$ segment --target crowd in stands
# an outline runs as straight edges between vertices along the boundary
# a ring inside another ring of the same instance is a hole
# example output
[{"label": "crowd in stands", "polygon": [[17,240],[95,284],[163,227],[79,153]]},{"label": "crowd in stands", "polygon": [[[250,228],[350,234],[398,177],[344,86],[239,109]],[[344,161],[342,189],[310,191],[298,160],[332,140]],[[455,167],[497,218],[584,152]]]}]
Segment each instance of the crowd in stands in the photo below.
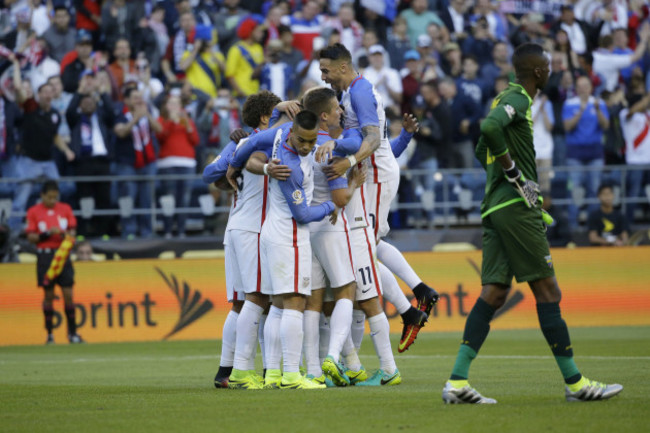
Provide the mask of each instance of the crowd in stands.
[{"label": "crowd in stands", "polygon": [[[642,0],[558,0],[521,2],[488,0],[357,0],[350,3],[338,0],[0,0],[0,176],[20,180],[17,184],[0,183],[0,197],[12,198],[12,229],[19,231],[27,204],[34,199],[34,180],[64,176],[104,176],[101,181],[61,185],[63,198],[81,211],[80,233],[91,236],[117,232],[115,220],[97,211],[120,208],[119,232],[123,237],[152,236],[156,230],[145,211],[156,199],[156,205],[189,208],[195,188],[208,189],[180,175],[157,183],[122,181],[115,186],[105,177],[197,174],[225,146],[233,129],[246,128],[239,111],[246,97],[266,88],[283,99],[299,98],[306,89],[323,84],[318,61],[319,49],[339,41],[351,51],[356,67],[377,89],[384,101],[392,135],[398,133],[401,113],[416,113],[422,127],[400,161],[402,168],[427,169],[428,175],[402,177],[399,200],[425,203],[441,199],[439,179],[432,174],[440,168],[465,169],[481,167],[473,156],[481,119],[487,114],[496,95],[515,79],[509,58],[515,46],[528,41],[541,43],[549,53],[552,70],[547,88],[535,98],[530,113],[539,167],[541,187],[546,196],[575,199],[567,213],[571,229],[579,226],[580,199],[595,197],[604,180],[622,188],[628,197],[644,198],[650,179],[650,104],[649,2]],[[481,176],[461,174],[451,179],[452,195],[468,189],[475,200],[481,200]],[[410,228],[417,220],[432,221],[436,211],[430,204],[422,211],[396,215],[393,224]],[[164,235],[185,235],[186,214],[164,217]],[[624,211],[630,221],[647,207],[631,203]],[[606,167],[621,164],[646,168],[623,173]],[[589,168],[555,174],[553,167]],[[213,191],[214,200],[228,200]]]}]

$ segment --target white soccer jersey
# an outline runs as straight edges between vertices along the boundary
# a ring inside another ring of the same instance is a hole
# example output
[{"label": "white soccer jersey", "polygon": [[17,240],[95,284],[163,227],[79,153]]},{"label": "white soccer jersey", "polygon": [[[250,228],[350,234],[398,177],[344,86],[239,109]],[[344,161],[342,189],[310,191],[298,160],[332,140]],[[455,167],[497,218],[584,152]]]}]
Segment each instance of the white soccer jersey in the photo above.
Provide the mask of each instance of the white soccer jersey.
[{"label": "white soccer jersey", "polygon": [[629,164],[650,164],[650,112],[646,111],[641,113],[636,113],[629,119],[626,118],[629,111],[627,108],[620,112],[620,122],[626,145],[626,162]]},{"label": "white soccer jersey", "polygon": [[343,210],[344,224],[348,226],[350,230],[364,228],[370,226],[368,213],[367,212],[367,201],[366,194],[367,186],[363,184],[361,187],[356,189],[347,205]]},{"label": "white soccer jersey", "polygon": [[399,166],[393,154],[388,137],[387,126],[382,98],[370,82],[359,75],[350,85],[348,89],[342,92],[340,103],[343,107],[345,112],[345,128],[356,128],[360,129],[366,126],[375,125],[379,127],[381,142],[379,147],[369,159],[368,164],[368,182],[377,183],[386,182],[399,176]]}]

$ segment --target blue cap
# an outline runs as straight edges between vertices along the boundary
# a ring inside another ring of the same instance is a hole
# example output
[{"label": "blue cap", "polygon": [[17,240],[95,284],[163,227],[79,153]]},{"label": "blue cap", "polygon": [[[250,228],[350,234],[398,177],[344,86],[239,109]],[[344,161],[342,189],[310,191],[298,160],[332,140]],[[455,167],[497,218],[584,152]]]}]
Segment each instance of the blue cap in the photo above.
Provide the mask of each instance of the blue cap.
[{"label": "blue cap", "polygon": [[84,29],[80,29],[77,31],[76,38],[76,43],[78,44],[83,43],[92,42],[92,36],[90,32],[88,30]]},{"label": "blue cap", "polygon": [[420,60],[421,57],[419,53],[415,50],[408,50],[404,55],[404,59],[405,61],[410,60]]}]

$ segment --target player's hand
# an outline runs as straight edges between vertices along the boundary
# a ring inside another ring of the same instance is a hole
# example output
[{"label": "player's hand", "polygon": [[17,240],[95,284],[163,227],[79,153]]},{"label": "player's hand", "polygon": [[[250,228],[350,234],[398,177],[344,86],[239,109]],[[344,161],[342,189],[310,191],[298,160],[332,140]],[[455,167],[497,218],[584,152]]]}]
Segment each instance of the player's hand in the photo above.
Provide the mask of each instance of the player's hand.
[{"label": "player's hand", "polygon": [[288,119],[293,120],[296,115],[302,110],[302,106],[298,101],[294,100],[291,100],[282,102],[274,107],[279,111],[284,113],[290,118]]},{"label": "player's hand", "polygon": [[334,157],[329,165],[323,168],[324,171],[327,176],[328,180],[333,180],[339,177],[343,176],[350,167],[350,161],[346,158],[338,157]]},{"label": "player's hand", "polygon": [[338,215],[341,209],[335,206],[335,208],[333,212],[329,215],[329,220],[332,225],[335,225],[338,219]]},{"label": "player's hand", "polygon": [[516,166],[512,165],[514,167],[504,173],[506,173],[506,178],[517,191],[524,200],[525,203],[528,208],[536,208],[538,205],[540,189],[538,184],[530,180],[526,179]]},{"label": "player's hand", "polygon": [[318,147],[315,153],[315,158],[316,162],[321,163],[325,162],[331,159],[333,155],[333,151],[336,145],[335,141],[329,140],[322,145]]},{"label": "player's hand", "polygon": [[232,131],[229,137],[232,142],[237,143],[242,139],[248,137],[249,134],[245,131],[243,129],[239,128]]},{"label": "player's hand", "polygon": [[233,189],[234,191],[238,191],[237,178],[241,173],[241,169],[239,168],[235,168],[231,166],[229,166],[226,174],[226,178],[228,182]]},{"label": "player's hand", "polygon": [[291,173],[291,169],[286,165],[279,165],[280,161],[279,159],[273,159],[268,163],[267,168],[268,175],[273,178],[279,180],[283,181],[289,178]]},{"label": "player's hand", "polygon": [[365,183],[366,179],[366,169],[364,165],[360,168],[357,166],[352,168],[349,179],[350,183],[354,183],[357,189],[358,188]]},{"label": "player's hand", "polygon": [[409,114],[405,113],[403,116],[403,123],[402,125],[405,131],[411,134],[417,133],[419,131],[420,127],[419,123],[417,119],[413,114]]}]

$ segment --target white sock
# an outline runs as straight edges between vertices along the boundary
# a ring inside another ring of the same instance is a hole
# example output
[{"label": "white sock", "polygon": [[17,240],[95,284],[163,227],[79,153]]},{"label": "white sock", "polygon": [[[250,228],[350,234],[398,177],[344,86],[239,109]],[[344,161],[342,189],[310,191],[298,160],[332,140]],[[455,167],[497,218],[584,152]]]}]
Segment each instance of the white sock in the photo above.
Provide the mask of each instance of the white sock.
[{"label": "white sock", "polygon": [[372,339],[374,347],[380,362],[380,368],[387,374],[391,375],[395,372],[396,366],[391,347],[389,336],[390,329],[388,320],[384,312],[367,319],[370,327],[370,335]]},{"label": "white sock", "polygon": [[320,366],[327,355],[328,347],[329,349],[330,331],[330,317],[325,316],[325,314],[321,312],[319,327],[319,354]]},{"label": "white sock", "polygon": [[236,339],[237,321],[239,314],[231,310],[228,314],[224,323],[223,328],[222,346],[220,362],[220,366],[227,367],[232,367],[234,361],[235,345]]},{"label": "white sock", "polygon": [[363,338],[365,331],[365,313],[361,310],[353,310],[353,319],[351,329],[351,336],[355,349],[359,352],[360,348]]},{"label": "white sock", "polygon": [[377,245],[377,256],[380,261],[394,273],[412,289],[422,282],[422,281],[412,268],[398,249],[390,243],[381,240]]},{"label": "white sock", "polygon": [[258,339],[262,358],[263,368],[266,369],[265,349],[264,336],[264,330],[265,324],[268,314],[262,314],[260,317],[258,331]]},{"label": "white sock", "polygon": [[351,335],[348,335],[344,345],[341,353],[345,360],[345,364],[347,368],[354,371],[358,371],[362,366],[353,342]]},{"label": "white sock", "polygon": [[236,323],[237,328],[234,361],[234,369],[246,371],[254,369],[255,356],[257,345],[257,336],[259,325],[259,319],[264,309],[249,301],[245,301]]},{"label": "white sock", "polygon": [[280,327],[283,314],[283,310],[274,306],[271,306],[265,325],[264,330],[265,356],[267,369],[281,369],[281,363],[282,349],[280,333]]},{"label": "white sock", "polygon": [[348,299],[339,299],[336,303],[331,316],[330,325],[330,339],[328,353],[333,358],[335,362],[338,362],[342,348],[347,338],[350,333],[352,321],[353,302]]},{"label": "white sock", "polygon": [[290,309],[284,309],[282,316],[280,328],[281,342],[283,362],[283,373],[290,373],[299,372],[299,366],[301,358],[301,352],[303,341],[303,313],[299,311]]},{"label": "white sock", "polygon": [[319,357],[319,325],[321,314],[320,312],[309,310],[304,310],[304,335],[303,348],[304,356],[307,367],[307,374],[311,374],[315,377],[319,377],[323,374],[321,368],[321,363]]},{"label": "white sock", "polygon": [[379,263],[380,276],[381,280],[381,284],[383,291],[383,295],[386,300],[395,306],[399,314],[405,313],[412,305],[411,305],[399,286],[393,274],[383,263]]}]

